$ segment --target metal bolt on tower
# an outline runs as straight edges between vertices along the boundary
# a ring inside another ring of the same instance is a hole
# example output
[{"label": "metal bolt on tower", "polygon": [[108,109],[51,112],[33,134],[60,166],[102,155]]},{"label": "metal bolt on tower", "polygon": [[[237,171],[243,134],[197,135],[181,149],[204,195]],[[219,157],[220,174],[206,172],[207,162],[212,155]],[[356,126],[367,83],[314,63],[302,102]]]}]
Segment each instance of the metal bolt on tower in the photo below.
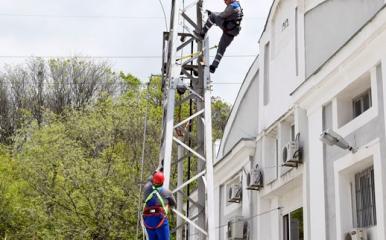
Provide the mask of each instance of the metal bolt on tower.
[{"label": "metal bolt on tower", "polygon": [[[209,60],[209,38],[199,39],[190,34],[195,30],[200,31],[203,24],[203,0],[197,0],[190,3],[186,6],[182,6],[182,0],[172,0],[170,31],[164,33],[163,61],[162,65],[163,77],[163,104],[164,110],[160,157],[160,165],[163,169],[165,176],[164,187],[172,189],[173,193],[177,193],[177,209],[173,210],[177,216],[176,234],[178,240],[185,239],[204,239],[215,240],[214,199],[212,147],[211,100],[211,84],[208,64]],[[176,108],[190,101],[191,110],[188,118],[176,120]],[[190,168],[191,159],[198,165]],[[176,173],[171,169],[176,169],[178,179],[173,179]],[[196,188],[193,192],[189,191],[192,186]],[[178,92],[182,94],[180,98],[176,98]],[[188,51],[190,55],[182,56]],[[194,131],[187,131],[193,127]],[[193,15],[195,20],[188,16]],[[182,204],[187,201],[186,207]],[[191,169],[195,170],[191,175]]]}]

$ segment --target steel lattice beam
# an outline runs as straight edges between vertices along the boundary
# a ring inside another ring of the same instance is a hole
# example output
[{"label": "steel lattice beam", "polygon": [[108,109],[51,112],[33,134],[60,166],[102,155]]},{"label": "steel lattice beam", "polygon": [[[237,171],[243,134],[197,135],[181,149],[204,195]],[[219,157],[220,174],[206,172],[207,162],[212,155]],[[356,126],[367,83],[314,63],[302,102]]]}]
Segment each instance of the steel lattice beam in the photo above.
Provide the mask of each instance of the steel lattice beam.
[{"label": "steel lattice beam", "polygon": [[[181,6],[181,0],[172,0],[170,32],[164,34],[163,63],[162,61],[163,76],[162,87],[164,96],[163,103],[164,108],[162,136],[160,155],[160,166],[163,170],[165,175],[164,187],[169,188],[171,182],[179,187],[171,190],[177,193],[177,207],[174,211],[177,215],[177,226],[182,226],[186,223],[190,230],[201,239],[215,240],[213,171],[212,148],[211,99],[211,84],[208,65],[209,59],[209,38],[202,40],[194,38],[190,33],[194,30],[201,30],[203,23],[203,0],[195,0],[186,7]],[[176,110],[185,103],[185,99],[195,103],[190,115],[177,120]],[[197,166],[191,177],[187,177],[185,173],[187,172],[185,160],[192,157]],[[196,202],[193,206],[198,214],[193,220],[187,213],[190,209],[182,205],[185,200]],[[185,86],[186,93],[182,97],[183,101],[176,101],[177,86]],[[180,240],[184,239],[183,227],[179,227],[176,231],[177,239]],[[193,124],[196,135],[186,131],[178,131],[180,127],[188,126],[191,131]],[[190,186],[196,186],[194,194],[186,190]],[[171,179],[174,167],[177,172],[177,179]],[[192,84],[188,85],[183,80],[190,80]],[[172,167],[172,162],[177,162],[177,166]],[[193,11],[194,18],[188,15]],[[188,51],[192,54],[184,56]],[[194,52],[191,46],[195,46]],[[187,134],[181,137],[181,133]],[[193,135],[197,138],[192,139]]]}]

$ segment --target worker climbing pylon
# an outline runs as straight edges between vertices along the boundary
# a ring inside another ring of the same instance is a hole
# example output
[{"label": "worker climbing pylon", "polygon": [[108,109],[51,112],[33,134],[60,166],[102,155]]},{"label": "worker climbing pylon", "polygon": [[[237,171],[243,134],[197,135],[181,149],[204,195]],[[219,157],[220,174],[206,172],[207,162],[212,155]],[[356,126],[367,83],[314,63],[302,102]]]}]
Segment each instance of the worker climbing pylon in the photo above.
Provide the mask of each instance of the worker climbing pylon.
[{"label": "worker climbing pylon", "polygon": [[149,179],[144,188],[144,199],[143,218],[143,222],[147,232],[148,240],[170,240],[170,235],[169,224],[167,215],[169,211],[169,207],[176,207],[176,202],[172,193],[167,189],[163,188],[164,174],[160,171],[156,171]]},{"label": "worker climbing pylon", "polygon": [[214,60],[210,66],[210,72],[213,73],[215,72],[225,52],[226,48],[230,45],[234,38],[234,37],[238,35],[242,27],[240,26],[243,15],[243,11],[240,4],[237,0],[223,0],[227,6],[224,11],[220,13],[212,12],[207,10],[209,17],[206,23],[203,28],[201,32],[194,31],[194,35],[198,38],[203,39],[211,27],[215,24],[220,27],[223,31],[218,47],[216,56]]}]

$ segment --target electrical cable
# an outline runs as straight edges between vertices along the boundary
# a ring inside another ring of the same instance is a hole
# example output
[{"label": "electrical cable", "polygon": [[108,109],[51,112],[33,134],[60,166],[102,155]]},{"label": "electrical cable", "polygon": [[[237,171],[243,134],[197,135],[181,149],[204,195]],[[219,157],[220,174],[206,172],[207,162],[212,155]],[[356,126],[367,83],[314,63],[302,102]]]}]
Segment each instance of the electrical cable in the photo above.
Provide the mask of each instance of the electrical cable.
[{"label": "electrical cable", "polygon": [[[249,221],[253,220],[253,219],[258,217],[272,212],[278,210],[282,209],[284,207],[279,207],[269,210],[266,211],[252,216],[247,218],[236,220],[238,221],[234,221],[235,223],[238,222],[242,222]],[[224,227],[226,227],[229,225],[227,224],[222,224],[224,225],[220,225],[216,226],[216,229],[220,229]],[[194,236],[202,233],[195,233],[193,234],[188,235],[190,236]]]},{"label": "electrical cable", "polygon": [[[252,216],[241,220],[241,219],[237,221],[234,222],[248,221],[260,216],[270,213],[274,211],[282,209],[282,207],[279,207],[269,210],[266,211]],[[224,225],[220,225],[216,227],[216,229],[220,229],[220,228],[228,226],[228,224],[222,224]]]},{"label": "electrical cable", "polygon": [[[167,18],[164,7],[161,1],[162,0],[158,0],[161,6],[163,13],[163,17],[159,16],[155,17],[151,16],[131,16],[109,15],[62,15],[40,14],[26,14],[4,13],[0,13],[0,17],[19,17],[40,18],[58,18],[69,19],[73,18],[86,19],[112,19],[133,20],[158,20],[163,19],[167,20]],[[266,18],[262,17],[246,17],[242,19],[244,20],[265,21]],[[166,26],[168,30],[167,21],[166,22],[165,26],[166,24]]]},{"label": "electrical cable", "polygon": [[89,59],[149,59],[153,58],[157,59],[162,57],[161,56],[155,55],[125,55],[117,56],[119,55],[94,56],[73,56],[53,55],[42,55],[38,56],[26,55],[1,55],[0,58],[31,58],[29,57],[38,58],[43,58],[62,59],[70,58]]},{"label": "electrical cable", "polygon": [[[162,58],[162,56],[156,55],[120,55],[122,56],[114,55],[110,55],[102,56],[104,55],[97,56],[99,55],[93,56],[78,56],[50,55],[43,55],[39,56],[25,55],[0,55],[0,58],[28,58],[32,57],[37,58],[45,58],[62,59],[73,58],[73,57],[81,59],[155,59],[159,60],[158,59]],[[222,58],[250,58],[255,57],[258,55],[239,54],[237,55],[227,55]]]},{"label": "electrical cable", "polygon": [[108,15],[61,15],[41,14],[20,14],[4,13],[0,13],[0,17],[22,17],[43,18],[63,18],[68,19],[72,18],[91,19],[116,19],[137,20],[142,20],[146,19],[153,20],[158,20],[164,18],[162,17],[141,16],[128,16]]},{"label": "electrical cable", "polygon": [[161,6],[162,11],[164,16],[165,25],[166,31],[170,31],[168,29],[167,19],[165,10],[163,4],[161,0],[158,0]]},{"label": "electrical cable", "polygon": [[[149,107],[148,101],[150,92],[149,93],[150,80],[147,84],[146,106],[144,120],[143,141],[142,146],[141,160],[140,181],[141,183],[143,182],[144,162],[145,149],[146,141],[147,127],[147,123]],[[142,187],[142,183],[139,187],[138,200],[138,214],[136,232],[136,239],[138,239],[139,233],[139,227],[142,216],[141,215],[141,205]]]},{"label": "electrical cable", "polygon": [[[45,81],[44,86],[64,86],[62,85],[69,86],[75,86],[85,84],[89,84],[88,82],[84,82],[74,83],[70,82],[62,83],[46,82]],[[214,82],[211,84],[218,85],[240,85],[243,83],[241,82]],[[3,80],[0,80],[0,84],[1,83],[5,85],[12,85],[12,82],[7,81]],[[147,83],[146,82],[144,83],[140,83],[140,85],[145,86],[146,86]],[[24,81],[24,83],[28,83],[28,81]],[[94,84],[96,83],[91,83]]]}]

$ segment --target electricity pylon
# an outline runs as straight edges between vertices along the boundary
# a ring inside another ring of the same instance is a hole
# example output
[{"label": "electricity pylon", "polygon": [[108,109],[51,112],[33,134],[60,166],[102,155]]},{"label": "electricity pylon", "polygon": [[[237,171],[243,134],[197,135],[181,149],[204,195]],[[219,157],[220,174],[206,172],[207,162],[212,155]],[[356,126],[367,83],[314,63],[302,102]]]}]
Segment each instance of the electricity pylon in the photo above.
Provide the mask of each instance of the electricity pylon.
[{"label": "electricity pylon", "polygon": [[[184,239],[204,239],[215,240],[215,235],[213,169],[212,128],[211,111],[211,84],[208,64],[209,60],[209,38],[202,39],[192,34],[193,30],[200,32],[203,25],[203,0],[197,0],[184,7],[181,0],[172,0],[170,31],[164,33],[163,64],[162,62],[163,80],[162,88],[164,96],[163,101],[164,113],[160,157],[160,165],[163,169],[165,176],[164,187],[172,189],[173,193],[177,193],[177,209],[173,210],[177,217],[176,235],[178,240]],[[191,108],[190,115],[183,119],[176,120],[176,109],[189,101]],[[185,162],[192,159],[196,162],[197,166],[190,168],[190,164]],[[173,169],[177,169],[177,179],[171,179],[175,175]],[[190,55],[183,56],[184,51],[189,50]],[[197,187],[193,192],[188,189],[193,186]],[[188,15],[195,15],[194,20]],[[178,92],[181,97],[176,99]],[[196,170],[191,175],[191,169]],[[187,131],[193,127],[194,131]],[[186,201],[186,208],[182,205]],[[177,186],[171,187],[172,183]],[[193,46],[197,47],[194,51]]]}]

